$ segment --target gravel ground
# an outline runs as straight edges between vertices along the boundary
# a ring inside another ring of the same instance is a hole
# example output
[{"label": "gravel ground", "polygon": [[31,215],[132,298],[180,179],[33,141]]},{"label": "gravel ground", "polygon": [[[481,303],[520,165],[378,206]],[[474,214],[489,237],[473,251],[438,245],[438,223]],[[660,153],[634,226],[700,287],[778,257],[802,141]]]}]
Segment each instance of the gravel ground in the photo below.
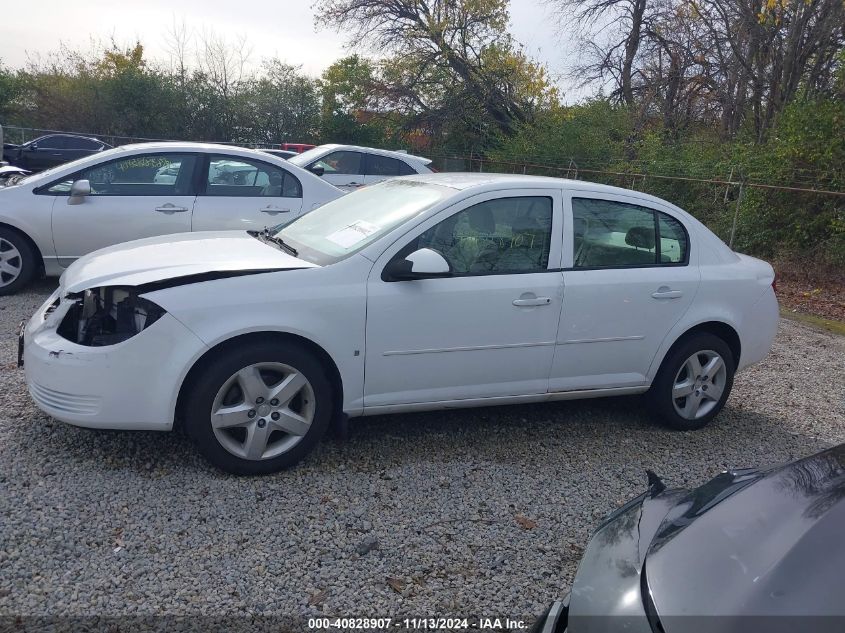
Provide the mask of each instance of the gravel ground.
[{"label": "gravel ground", "polygon": [[604,514],[644,489],[646,467],[657,471],[672,485],[697,485],[726,467],[786,462],[845,440],[845,339],[784,320],[770,358],[739,376],[725,411],[708,429],[693,433],[670,432],[652,424],[634,397],[368,418],[354,422],[349,441],[328,440],[299,468],[275,476],[248,479],[224,476],[199,458],[187,440],[173,434],[87,431],[49,420],[30,403],[21,372],[14,368],[17,322],[31,314],[53,288],[45,281],[27,293],[0,299],[0,615],[251,614],[360,616],[525,616],[538,612],[569,585],[590,532]]}]

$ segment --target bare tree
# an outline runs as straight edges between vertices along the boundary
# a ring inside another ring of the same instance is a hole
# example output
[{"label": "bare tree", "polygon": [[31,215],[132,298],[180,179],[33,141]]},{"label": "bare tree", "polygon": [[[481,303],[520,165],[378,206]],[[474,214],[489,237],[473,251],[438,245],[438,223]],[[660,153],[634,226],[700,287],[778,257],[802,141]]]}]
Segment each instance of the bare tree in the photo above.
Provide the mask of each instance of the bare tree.
[{"label": "bare tree", "polygon": [[189,69],[188,57],[193,35],[184,19],[177,21],[174,15],[172,23],[165,36],[165,48],[169,56],[170,69],[171,74],[175,73],[179,79],[181,85],[183,89],[187,81]]},{"label": "bare tree", "polygon": [[385,91],[414,111],[432,111],[432,103],[442,104],[444,98],[460,96],[466,105],[470,100],[479,105],[499,131],[510,134],[517,124],[529,119],[524,87],[529,84],[523,71],[530,70],[523,55],[516,49],[507,31],[508,16],[506,0],[321,0],[317,5],[317,25],[343,28],[352,34],[352,40],[377,52],[392,56],[393,65],[387,75],[393,79]]},{"label": "bare tree", "polygon": [[583,41],[590,52],[586,60],[579,64],[574,71],[581,77],[583,83],[610,78],[616,86],[611,95],[631,107],[635,104],[636,80],[641,70],[636,64],[641,48],[645,32],[649,28],[654,16],[654,0],[545,0],[555,9],[558,19],[568,27],[573,21],[580,28]]},{"label": "bare tree", "polygon": [[752,116],[758,140],[763,140],[785,107],[802,89],[809,93],[824,91],[831,84],[845,41],[845,4],[840,0],[787,0],[760,4],[759,0],[548,0],[558,11],[560,18],[573,18],[591,43],[594,56],[579,69],[588,80],[612,78],[615,88],[612,94],[628,106],[635,106],[644,118],[657,114],[670,133],[694,120],[700,122],[717,121],[726,135],[735,134],[748,116]]},{"label": "bare tree", "polygon": [[229,43],[226,38],[209,29],[204,29],[201,34],[197,54],[198,66],[224,98],[228,98],[245,77],[246,67],[252,52],[244,35],[239,35],[233,43]]},{"label": "bare tree", "polygon": [[[824,84],[829,84],[838,55],[845,44],[845,6],[841,0],[787,0],[781,3],[767,3],[762,7],[751,0],[689,0],[721,53],[719,74],[734,91],[734,95],[723,95],[742,105],[750,104],[758,139],[763,138],[787,103],[791,101],[803,87],[810,93],[820,91]],[[737,129],[744,113],[735,104],[727,104],[731,110],[730,131]]]},{"label": "bare tree", "polygon": [[211,30],[204,30],[200,35],[196,56],[198,68],[207,83],[212,89],[212,94],[207,96],[210,103],[201,104],[205,107],[210,106],[219,118],[219,124],[215,126],[226,140],[232,140],[238,135],[235,128],[237,101],[242,89],[249,86],[251,78],[247,74],[247,66],[251,52],[245,36],[238,36],[233,43],[229,43],[224,37]]}]

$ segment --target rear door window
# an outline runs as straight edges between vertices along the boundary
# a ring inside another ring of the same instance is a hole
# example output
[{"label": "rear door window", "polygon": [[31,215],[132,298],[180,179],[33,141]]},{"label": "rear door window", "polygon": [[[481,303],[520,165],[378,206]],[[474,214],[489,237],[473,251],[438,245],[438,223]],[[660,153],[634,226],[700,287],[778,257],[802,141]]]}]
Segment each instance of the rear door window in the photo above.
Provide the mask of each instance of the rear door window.
[{"label": "rear door window", "polygon": [[205,195],[212,196],[243,197],[281,197],[302,198],[301,185],[296,177],[280,167],[259,161],[254,161],[237,156],[212,155],[210,159],[206,179]]},{"label": "rear door window", "polygon": [[681,263],[687,260],[687,239],[685,229],[678,220],[662,213],[658,213],[658,224],[660,239],[660,251],[661,263]]},{"label": "rear door window", "polygon": [[685,229],[677,219],[646,207],[618,201],[588,198],[572,198],[573,228],[574,268],[619,268],[679,264],[686,264],[688,256],[688,238]]},{"label": "rear door window", "polygon": [[418,173],[412,167],[403,161],[398,161],[400,164],[400,168],[399,175],[411,175]]},{"label": "rear door window", "polygon": [[70,137],[66,137],[66,145],[67,149],[80,150],[97,150],[101,148],[102,144],[94,140],[82,137]]},{"label": "rear door window", "polygon": [[378,176],[399,176],[401,172],[401,163],[399,160],[380,155],[368,154],[366,158],[366,174]]},{"label": "rear door window", "polygon": [[359,152],[349,151],[337,151],[329,154],[311,164],[309,167],[319,167],[324,169],[324,175],[333,175],[337,174],[350,175],[363,175],[363,154]]}]

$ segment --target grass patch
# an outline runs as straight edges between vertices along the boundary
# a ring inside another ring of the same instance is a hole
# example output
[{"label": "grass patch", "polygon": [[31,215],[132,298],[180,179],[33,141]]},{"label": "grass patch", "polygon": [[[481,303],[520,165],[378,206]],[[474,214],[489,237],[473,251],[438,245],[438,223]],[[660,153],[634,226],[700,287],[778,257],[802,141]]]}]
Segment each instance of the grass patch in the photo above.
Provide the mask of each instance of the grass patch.
[{"label": "grass patch", "polygon": [[832,333],[845,336],[845,322],[831,319],[828,319],[813,315],[799,312],[794,312],[787,309],[781,308],[780,313],[781,317],[796,321],[819,328]]}]

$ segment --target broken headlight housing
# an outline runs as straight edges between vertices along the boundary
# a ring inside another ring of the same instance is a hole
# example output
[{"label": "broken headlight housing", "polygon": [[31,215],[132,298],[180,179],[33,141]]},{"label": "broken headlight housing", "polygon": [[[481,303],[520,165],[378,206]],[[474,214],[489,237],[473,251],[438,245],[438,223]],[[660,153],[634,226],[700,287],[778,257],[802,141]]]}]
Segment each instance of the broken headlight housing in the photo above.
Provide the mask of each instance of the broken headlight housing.
[{"label": "broken headlight housing", "polygon": [[136,335],[154,323],[166,313],[164,309],[145,298],[138,296],[136,288],[125,286],[111,286],[92,289],[66,296],[66,300],[72,303],[56,331],[64,338],[78,344],[88,346],[105,346],[117,344]]}]

